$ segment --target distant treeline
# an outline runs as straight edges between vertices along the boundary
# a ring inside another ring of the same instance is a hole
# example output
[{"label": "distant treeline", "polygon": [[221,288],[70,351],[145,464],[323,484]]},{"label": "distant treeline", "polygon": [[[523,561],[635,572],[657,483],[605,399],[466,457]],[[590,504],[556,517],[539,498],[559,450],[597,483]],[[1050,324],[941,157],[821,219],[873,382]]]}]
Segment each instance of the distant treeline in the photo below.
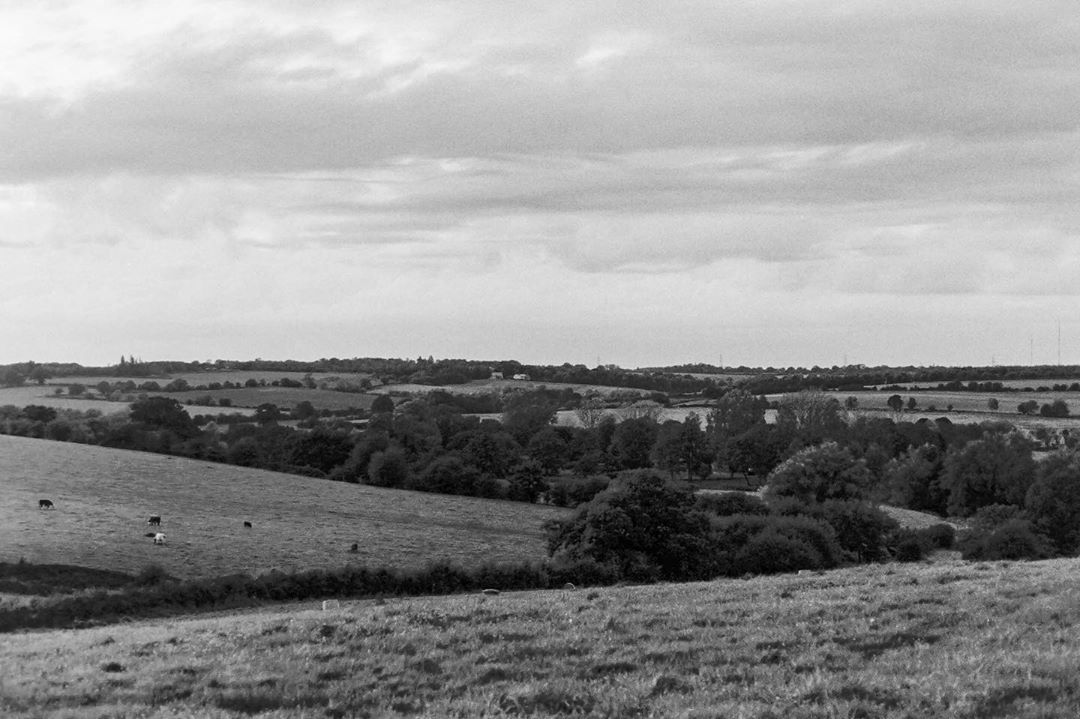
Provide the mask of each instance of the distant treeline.
[{"label": "distant treeline", "polygon": [[[809,389],[854,391],[883,386],[892,387],[915,383],[939,383],[938,389],[961,391],[1007,391],[998,383],[1017,380],[1043,381],[1080,378],[1080,365],[957,367],[790,367],[784,368],[722,367],[701,363],[631,370],[607,364],[591,368],[581,364],[529,365],[513,360],[362,358],[326,358],[310,361],[286,360],[217,360],[213,362],[146,361],[122,356],[117,364],[103,367],[86,367],[72,363],[43,363],[29,362],[0,366],[0,386],[16,386],[28,382],[44,383],[53,376],[113,376],[168,379],[174,374],[210,371],[322,373],[365,374],[384,384],[406,383],[451,386],[498,376],[508,379],[527,376],[531,381],[619,387],[677,395],[699,395],[709,398],[719,397],[735,384],[755,395],[788,393]],[[983,385],[985,389],[973,389],[972,385]]]}]

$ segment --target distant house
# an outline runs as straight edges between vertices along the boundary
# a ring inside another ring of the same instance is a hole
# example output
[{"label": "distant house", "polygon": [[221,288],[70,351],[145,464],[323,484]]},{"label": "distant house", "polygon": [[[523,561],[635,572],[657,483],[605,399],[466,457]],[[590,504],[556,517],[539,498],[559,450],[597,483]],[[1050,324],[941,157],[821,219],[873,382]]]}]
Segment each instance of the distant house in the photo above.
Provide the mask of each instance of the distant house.
[{"label": "distant house", "polygon": [[524,381],[530,381],[531,377],[527,374],[517,374],[513,375],[513,380]]},{"label": "distant house", "polygon": [[489,379],[494,380],[500,380],[504,379],[503,372],[492,371]]}]

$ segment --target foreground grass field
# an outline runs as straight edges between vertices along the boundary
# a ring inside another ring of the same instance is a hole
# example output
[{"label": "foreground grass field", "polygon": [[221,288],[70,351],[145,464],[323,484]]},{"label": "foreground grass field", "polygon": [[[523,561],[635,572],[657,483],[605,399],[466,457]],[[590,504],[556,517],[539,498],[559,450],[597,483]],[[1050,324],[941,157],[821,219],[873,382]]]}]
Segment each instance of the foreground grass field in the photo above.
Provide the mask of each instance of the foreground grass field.
[{"label": "foreground grass field", "polygon": [[[351,562],[373,565],[420,566],[430,560],[475,561],[531,561],[545,556],[543,522],[566,514],[566,510],[537,505],[374,488],[159,455],[0,435],[0,561],[67,564],[135,573],[153,562],[181,578],[209,577],[239,572],[257,574],[276,569],[337,568]],[[146,535],[148,515],[161,515],[167,545],[156,547]],[[51,498],[56,509],[38,510],[38,498]]]},{"label": "foreground grass field", "polygon": [[1076,717],[1080,709],[1080,560],[971,564],[950,560],[931,564],[865,566],[806,576],[783,576],[689,584],[352,602],[323,611],[314,606],[76,630],[0,635],[0,714],[12,717],[230,717],[255,715],[270,717],[515,717],[528,716],[809,718],[814,717],[913,718]]}]

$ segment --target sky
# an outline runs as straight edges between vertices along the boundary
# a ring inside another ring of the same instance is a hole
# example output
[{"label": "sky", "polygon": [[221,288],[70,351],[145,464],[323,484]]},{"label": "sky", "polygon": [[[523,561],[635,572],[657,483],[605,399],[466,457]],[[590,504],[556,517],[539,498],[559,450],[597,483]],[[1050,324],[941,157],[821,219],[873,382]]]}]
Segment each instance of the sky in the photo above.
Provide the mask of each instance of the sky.
[{"label": "sky", "polygon": [[178,360],[425,356],[632,367],[699,362],[730,366],[1080,364],[1080,4],[1067,1],[726,0],[722,2],[406,1],[20,2],[0,0],[0,360],[113,364],[122,356]]}]

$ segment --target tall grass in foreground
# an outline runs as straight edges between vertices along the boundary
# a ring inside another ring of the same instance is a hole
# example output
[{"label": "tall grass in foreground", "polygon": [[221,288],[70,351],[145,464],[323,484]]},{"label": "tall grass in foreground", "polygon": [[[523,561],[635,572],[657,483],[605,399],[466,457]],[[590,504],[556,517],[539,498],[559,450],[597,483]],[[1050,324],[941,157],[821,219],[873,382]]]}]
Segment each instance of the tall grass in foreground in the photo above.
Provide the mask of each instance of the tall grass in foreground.
[{"label": "tall grass in foreground", "polygon": [[1080,706],[1080,559],[1025,563],[870,565],[805,576],[779,576],[671,585],[350,602],[335,610],[267,611],[227,617],[145,622],[75,631],[38,632],[0,637],[5,670],[0,690],[0,714],[7,716],[243,716],[264,712],[283,717],[544,717],[548,716],[804,718],[815,717],[952,718],[1078,716]]}]

